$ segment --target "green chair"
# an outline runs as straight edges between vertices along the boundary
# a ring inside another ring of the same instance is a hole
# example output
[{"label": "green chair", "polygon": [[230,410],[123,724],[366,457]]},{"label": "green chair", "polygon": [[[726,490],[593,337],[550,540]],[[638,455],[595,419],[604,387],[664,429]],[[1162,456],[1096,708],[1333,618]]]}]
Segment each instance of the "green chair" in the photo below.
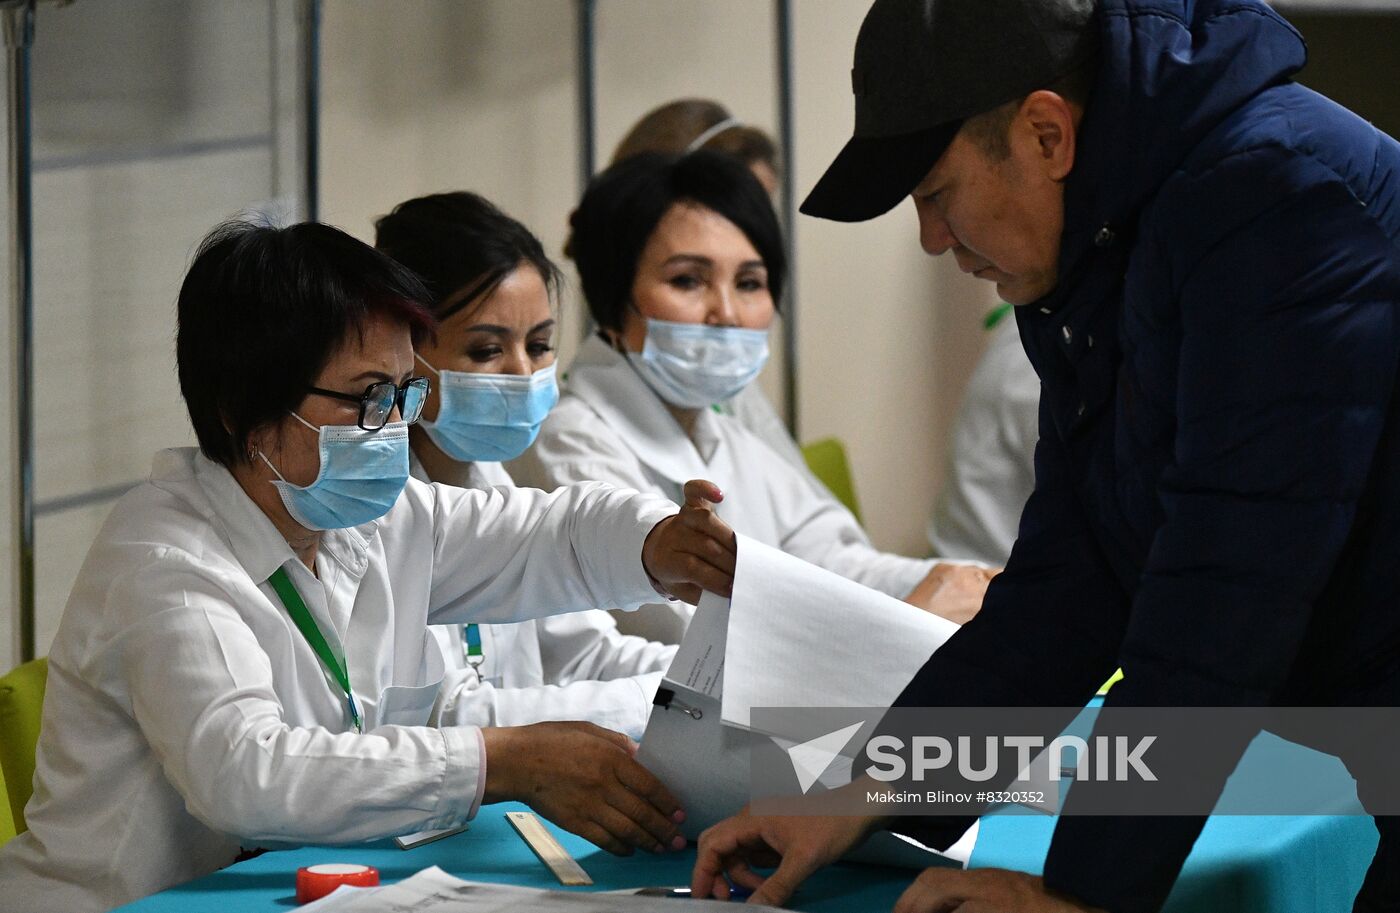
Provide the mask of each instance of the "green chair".
[{"label": "green chair", "polygon": [[861,516],[844,444],[837,438],[827,438],[805,445],[802,449],[803,456],[810,470],[828,489],[860,522]]},{"label": "green chair", "polygon": [[16,835],[16,834],[3,777],[3,771],[0,771],[0,846]]},{"label": "green chair", "polygon": [[31,795],[36,752],[47,672],[47,658],[41,658],[18,666],[0,678],[0,768],[3,772],[9,807],[15,832],[20,833],[26,830],[23,811]]}]

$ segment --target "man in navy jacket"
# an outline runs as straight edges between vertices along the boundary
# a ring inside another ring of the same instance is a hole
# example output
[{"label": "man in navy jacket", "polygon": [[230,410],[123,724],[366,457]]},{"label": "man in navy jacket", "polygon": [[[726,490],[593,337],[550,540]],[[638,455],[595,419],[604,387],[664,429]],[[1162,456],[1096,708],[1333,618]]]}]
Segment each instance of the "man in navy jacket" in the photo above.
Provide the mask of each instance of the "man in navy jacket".
[{"label": "man in navy jacket", "polygon": [[[1082,706],[1117,665],[1127,674],[1106,700],[1111,707],[1400,706],[1400,145],[1345,109],[1291,81],[1307,57],[1296,30],[1259,0],[877,0],[856,42],[856,134],[802,207],[806,213],[850,222],[874,217],[912,195],[928,253],[952,253],[962,268],[994,283],[1015,309],[1022,340],[1043,384],[1035,482],[1006,571],[991,584],[982,610],[913,679],[895,706]],[[1067,817],[1059,820],[1042,881],[1013,873],[930,871],[913,886],[898,910],[1159,910],[1205,818]],[[759,886],[745,861],[783,857],[756,897],[780,903],[806,875],[889,820],[737,817],[703,836],[694,887],[708,894],[722,872]],[[1400,825],[1378,816],[1381,841],[1355,910],[1400,910]],[[1363,803],[1377,773],[1352,766]],[[918,834],[938,837],[937,819],[921,821]],[[1249,738],[1227,747],[1233,764]]]}]

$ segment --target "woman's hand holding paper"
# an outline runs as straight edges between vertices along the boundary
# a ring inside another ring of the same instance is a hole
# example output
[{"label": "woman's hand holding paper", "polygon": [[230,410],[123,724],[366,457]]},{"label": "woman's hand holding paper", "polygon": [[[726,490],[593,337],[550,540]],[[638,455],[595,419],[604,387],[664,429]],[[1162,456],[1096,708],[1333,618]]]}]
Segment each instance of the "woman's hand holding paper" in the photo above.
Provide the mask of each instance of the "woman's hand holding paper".
[{"label": "woman's hand holding paper", "polygon": [[703,590],[707,590],[728,598],[732,593],[737,547],[734,531],[713,512],[713,505],[723,500],[723,494],[712,482],[691,479],[684,487],[685,502],[679,513],[658,523],[647,537],[643,547],[642,560],[647,572],[669,594],[688,603],[698,603]]}]

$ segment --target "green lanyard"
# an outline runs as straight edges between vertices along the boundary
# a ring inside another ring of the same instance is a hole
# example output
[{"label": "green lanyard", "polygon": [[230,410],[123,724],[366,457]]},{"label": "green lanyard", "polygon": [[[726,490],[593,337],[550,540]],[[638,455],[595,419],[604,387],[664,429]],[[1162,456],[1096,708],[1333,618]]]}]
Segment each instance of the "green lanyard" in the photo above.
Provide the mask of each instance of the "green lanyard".
[{"label": "green lanyard", "polygon": [[269,581],[283,603],[292,619],[321,662],[344,691],[346,696],[350,717],[357,733],[363,733],[362,719],[351,690],[346,664],[336,659],[327,642],[285,570],[280,567],[270,576]]},{"label": "green lanyard", "polygon": [[1013,309],[1013,305],[1009,303],[1003,303],[986,314],[983,321],[985,329],[990,330],[996,327]]}]

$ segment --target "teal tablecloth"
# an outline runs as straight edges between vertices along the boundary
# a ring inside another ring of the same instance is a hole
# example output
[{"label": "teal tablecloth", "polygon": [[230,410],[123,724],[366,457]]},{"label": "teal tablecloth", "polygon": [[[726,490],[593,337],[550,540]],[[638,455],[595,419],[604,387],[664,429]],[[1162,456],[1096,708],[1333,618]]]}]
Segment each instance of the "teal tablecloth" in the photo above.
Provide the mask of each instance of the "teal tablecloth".
[{"label": "teal tablecloth", "polygon": [[[564,889],[505,821],[504,813],[525,808],[513,803],[483,807],[468,832],[407,851],[398,850],[391,841],[353,847],[311,847],[290,851],[271,852],[118,909],[130,913],[268,913],[294,908],[294,874],[300,866],[329,862],[350,862],[376,866],[384,882],[399,880],[433,864],[462,878],[554,889]],[[832,867],[805,884],[792,905],[794,909],[822,913],[889,910],[912,876],[908,870],[843,865]],[[544,822],[595,881],[593,888],[571,888],[565,890],[608,890],[635,887],[688,884],[695,854],[693,849],[662,855],[640,854],[625,858],[616,857]]]},{"label": "teal tablecloth", "polygon": [[[1377,844],[1377,834],[1369,817],[1351,814],[1286,817],[1244,816],[1212,818],[1195,846],[1166,909],[1170,913],[1347,913]],[[399,880],[433,864],[463,878],[555,889],[559,884],[505,821],[504,812],[522,809],[520,805],[485,806],[467,833],[408,851],[399,850],[389,841],[353,847],[313,847],[269,853],[119,909],[135,913],[272,913],[294,906],[294,880],[297,867],[324,862],[352,862],[376,866],[385,881]],[[814,913],[871,913],[889,909],[914,875],[909,870],[838,864],[807,882],[791,906]],[[615,857],[546,823],[595,881],[594,890],[687,884],[695,856],[693,849],[659,856]],[[1053,829],[1053,817],[1019,814],[984,817],[971,865],[1040,872]],[[1354,786],[1341,763],[1319,754],[1308,761],[1313,777],[1334,780],[1349,797],[1338,809],[1355,809]],[[1231,781],[1246,784],[1260,780],[1250,770],[1252,757],[1259,764],[1265,751],[1307,751],[1265,736],[1251,748]]]},{"label": "teal tablecloth", "polygon": [[[1362,814],[1352,779],[1340,760],[1263,733],[1252,743],[1229,780],[1221,808],[1264,807],[1257,797],[1266,791],[1290,786],[1279,778],[1279,770],[1307,783],[1296,792],[1308,794],[1307,805],[1320,813],[1296,816],[1223,815],[1210,818],[1193,848],[1163,913],[1349,913],[1379,839],[1371,818]],[[1040,874],[1056,819],[1023,813],[986,815],[971,861],[973,867],[1007,868]],[[1255,803],[1239,801],[1241,796],[1255,796]]]}]

